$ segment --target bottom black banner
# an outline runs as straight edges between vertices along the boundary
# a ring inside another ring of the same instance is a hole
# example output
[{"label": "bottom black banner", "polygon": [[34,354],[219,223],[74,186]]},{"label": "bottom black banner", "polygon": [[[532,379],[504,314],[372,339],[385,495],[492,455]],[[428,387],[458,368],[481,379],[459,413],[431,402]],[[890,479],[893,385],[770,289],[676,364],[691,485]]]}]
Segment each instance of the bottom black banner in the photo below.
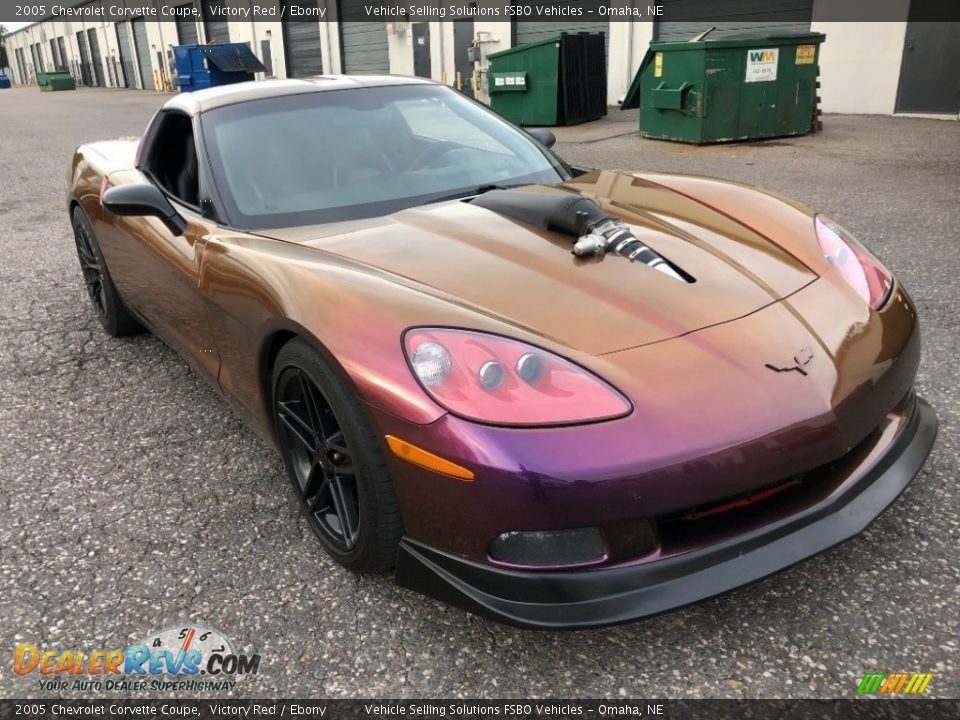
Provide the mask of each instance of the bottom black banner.
[{"label": "bottom black banner", "polygon": [[953,720],[960,717],[960,700],[894,699],[818,700],[668,700],[661,699],[603,700],[442,700],[133,700],[0,700],[0,718],[114,718],[303,718],[307,719],[376,718],[616,718],[641,718],[669,720],[838,720],[871,720],[875,718],[889,718],[897,720]]}]

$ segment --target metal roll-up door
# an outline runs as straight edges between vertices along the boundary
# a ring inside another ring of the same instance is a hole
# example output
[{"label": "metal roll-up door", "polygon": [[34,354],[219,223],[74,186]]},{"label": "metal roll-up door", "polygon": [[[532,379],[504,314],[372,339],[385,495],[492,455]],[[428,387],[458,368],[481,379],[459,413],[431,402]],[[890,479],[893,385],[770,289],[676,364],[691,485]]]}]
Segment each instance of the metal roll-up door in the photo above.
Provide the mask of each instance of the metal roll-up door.
[{"label": "metal roll-up door", "polygon": [[212,8],[219,6],[217,0],[201,0],[201,6],[207,43],[225,43],[230,42],[229,29],[228,21],[224,18],[213,14]]},{"label": "metal roll-up door", "polygon": [[35,51],[36,61],[36,65],[40,72],[47,72],[44,54],[42,44],[38,42],[33,45]]},{"label": "metal roll-up door", "polygon": [[132,42],[129,22],[117,22],[116,27],[117,40],[122,72],[123,87],[133,88],[137,88],[136,75],[136,67]]},{"label": "metal roll-up door", "polygon": [[655,39],[662,41],[686,41],[711,27],[717,27],[708,37],[715,39],[738,34],[774,35],[792,32],[804,32],[810,30],[814,0],[663,0],[663,12],[666,20],[657,20],[655,28]]},{"label": "metal roll-up door", "polygon": [[27,84],[29,78],[26,70],[26,66],[24,60],[23,48],[16,48],[15,54],[20,77],[19,78],[20,84]]},{"label": "metal roll-up door", "polygon": [[[321,38],[319,22],[312,20],[292,21],[288,20],[282,25],[287,78],[300,78],[323,74],[321,48]],[[301,8],[313,9],[317,7],[317,0],[290,0],[284,4],[288,7],[295,6]]]},{"label": "metal roll-up door", "polygon": [[368,0],[340,0],[340,20],[339,24],[342,59],[342,72],[349,74],[390,74],[388,42],[385,23],[360,20],[365,16],[363,7],[364,3],[369,4]]},{"label": "metal roll-up door", "polygon": [[100,52],[98,36],[96,29],[92,28],[87,31],[90,54],[95,84],[98,86],[105,86],[102,59]]},{"label": "metal roll-up door", "polygon": [[63,36],[58,36],[57,41],[62,67],[61,69],[69,72],[70,67],[69,58],[66,50],[65,39]]},{"label": "metal roll-up door", "polygon": [[55,71],[60,69],[62,63],[59,54],[59,49],[56,43],[56,39],[51,38],[49,41],[52,56],[53,60],[53,68]]},{"label": "metal roll-up door", "polygon": [[80,58],[80,77],[82,85],[92,85],[92,67],[89,55],[89,51],[87,45],[86,35],[84,31],[80,29],[76,34]]},{"label": "metal roll-up door", "polygon": [[141,82],[141,88],[149,90],[155,90],[155,85],[153,67],[148,39],[146,21],[142,18],[138,18],[131,21],[134,42],[134,46],[139,68],[139,75]]},{"label": "metal roll-up door", "polygon": [[[177,15],[175,21],[178,41],[178,45],[199,44],[199,37],[196,19],[191,16],[185,16]],[[176,7],[184,9],[195,7],[192,3],[187,3]]]},{"label": "metal roll-up door", "polygon": [[[609,55],[609,20],[593,21],[596,16],[596,0],[545,0],[541,5],[555,7],[558,11],[569,9],[573,10],[580,9],[583,13],[578,16],[570,16],[569,21],[562,19],[563,16],[557,15],[556,19],[548,21],[542,19],[516,20],[514,26],[514,46],[543,40],[563,32],[572,33],[584,32],[605,34],[605,48]],[[593,14],[587,11],[593,9]]]}]

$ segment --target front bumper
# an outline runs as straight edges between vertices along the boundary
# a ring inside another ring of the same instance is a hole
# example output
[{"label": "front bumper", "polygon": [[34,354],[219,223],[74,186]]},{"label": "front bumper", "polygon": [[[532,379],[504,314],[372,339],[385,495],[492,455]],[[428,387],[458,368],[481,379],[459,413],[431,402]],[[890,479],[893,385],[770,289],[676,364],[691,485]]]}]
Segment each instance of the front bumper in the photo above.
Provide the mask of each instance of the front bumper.
[{"label": "front bumper", "polygon": [[933,444],[939,424],[929,404],[918,398],[906,416],[890,416],[871,449],[828,497],[789,516],[709,546],[666,559],[619,567],[575,572],[525,572],[500,569],[444,553],[407,538],[401,542],[396,574],[398,584],[498,621],[531,628],[586,628],[622,623],[668,611],[749,584],[821,552],[860,533],[897,498],[921,468]]}]

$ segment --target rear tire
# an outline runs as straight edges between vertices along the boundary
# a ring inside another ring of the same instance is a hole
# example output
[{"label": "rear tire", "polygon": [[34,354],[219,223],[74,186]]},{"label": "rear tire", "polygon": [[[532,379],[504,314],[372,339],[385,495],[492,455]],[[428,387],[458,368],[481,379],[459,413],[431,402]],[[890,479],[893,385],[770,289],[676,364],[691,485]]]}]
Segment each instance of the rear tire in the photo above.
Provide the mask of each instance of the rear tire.
[{"label": "rear tire", "polygon": [[72,222],[78,256],[86,288],[97,316],[107,333],[115,338],[133,334],[143,331],[142,325],[125,309],[107,268],[91,225],[85,213],[80,207],[76,207],[72,214]]},{"label": "rear tire", "polygon": [[394,567],[403,524],[392,482],[383,459],[378,438],[352,389],[306,341],[296,338],[285,345],[278,354],[272,373],[273,414],[281,455],[307,521],[328,553],[337,563],[354,572],[384,572]]}]

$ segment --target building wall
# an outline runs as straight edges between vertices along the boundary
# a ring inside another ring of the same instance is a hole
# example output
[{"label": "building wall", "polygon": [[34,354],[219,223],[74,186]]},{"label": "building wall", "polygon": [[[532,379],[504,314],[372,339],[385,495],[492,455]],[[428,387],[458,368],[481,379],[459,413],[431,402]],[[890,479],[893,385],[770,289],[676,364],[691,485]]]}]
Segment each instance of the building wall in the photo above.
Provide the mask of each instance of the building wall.
[{"label": "building wall", "polygon": [[905,34],[907,25],[906,19],[910,0],[873,0],[874,6],[887,17],[902,17],[903,21],[871,22],[817,22],[817,7],[835,0],[816,0],[811,30],[827,34],[820,51],[821,108],[824,112],[847,113],[889,114],[895,113]]},{"label": "building wall", "polygon": [[[889,114],[895,111],[909,0],[873,0],[885,16],[903,20],[882,22],[837,22],[817,20],[826,15],[826,7],[837,0],[815,0],[812,30],[828,35],[821,49],[821,108],[826,112],[874,113]],[[114,22],[48,20],[12,33],[7,40],[14,81],[23,84],[16,62],[15,48],[22,48],[26,62],[32,66],[30,45],[38,42],[47,70],[54,66],[48,40],[59,35],[64,36],[71,70],[80,59],[75,32],[95,27],[101,48],[104,76],[109,86],[115,59],[120,64]],[[654,34],[653,21],[610,23],[607,102],[614,106],[623,98]],[[270,39],[272,71],[276,77],[286,77],[282,27],[280,21],[249,21],[229,21],[231,40],[249,43],[255,55],[262,56],[261,41]],[[431,70],[433,80],[453,84],[456,78],[453,24],[448,22],[430,22]],[[487,55],[511,47],[512,22],[475,20],[474,29],[481,53],[480,100],[489,101],[486,91]],[[158,82],[171,79],[166,63],[169,49],[178,42],[174,23],[151,20],[147,24],[152,68],[146,69]],[[387,36],[391,73],[402,75],[414,74],[412,22],[393,23],[394,33]],[[337,22],[321,22],[320,27],[324,71],[335,73],[341,71],[340,40]],[[199,37],[204,42],[203,23],[199,23]],[[161,52],[163,63],[157,63],[157,51]]]}]

